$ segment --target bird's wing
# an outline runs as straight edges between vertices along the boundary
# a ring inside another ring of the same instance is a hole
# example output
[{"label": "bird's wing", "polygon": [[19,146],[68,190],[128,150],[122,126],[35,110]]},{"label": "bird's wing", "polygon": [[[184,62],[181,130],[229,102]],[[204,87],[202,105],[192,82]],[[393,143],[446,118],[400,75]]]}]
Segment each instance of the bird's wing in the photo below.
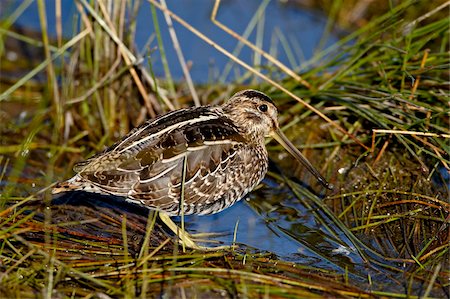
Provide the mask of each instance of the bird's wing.
[{"label": "bird's wing", "polygon": [[[179,125],[184,125],[190,121],[194,121],[198,119],[211,118],[216,118],[218,117],[214,110],[208,109],[208,106],[202,106],[202,107],[183,109],[173,111],[146,122],[130,131],[127,135],[102,152],[97,154],[86,160],[75,164],[73,169],[75,172],[92,171],[91,167],[95,161],[101,159],[107,155],[112,156],[111,152],[116,152],[115,158],[129,155],[137,152],[144,148],[148,148],[152,147],[152,141],[156,140],[161,133],[165,131],[170,130]],[[115,164],[108,163],[113,169]]]},{"label": "bird's wing", "polygon": [[188,206],[190,210],[186,210],[185,214],[199,213],[196,209],[203,205],[211,205],[225,196],[229,196],[230,188],[240,176],[245,174],[244,169],[246,164],[242,153],[246,147],[241,143],[229,143],[219,143],[192,148],[177,155],[159,160],[151,166],[140,172],[139,179],[130,192],[129,197],[141,201],[149,206],[163,210],[172,214],[178,214],[181,204],[182,192],[185,206]]}]

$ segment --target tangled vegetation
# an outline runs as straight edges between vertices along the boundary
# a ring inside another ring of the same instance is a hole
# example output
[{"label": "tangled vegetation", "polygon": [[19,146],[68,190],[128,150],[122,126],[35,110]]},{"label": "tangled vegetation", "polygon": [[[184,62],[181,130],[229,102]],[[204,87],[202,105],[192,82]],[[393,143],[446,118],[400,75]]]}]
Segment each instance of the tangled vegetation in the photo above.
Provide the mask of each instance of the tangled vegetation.
[{"label": "tangled vegetation", "polygon": [[[198,98],[192,95],[189,80],[174,83],[167,70],[165,78],[155,78],[150,65],[139,64],[134,45],[134,26],[131,21],[142,3],[134,1],[111,5],[99,0],[93,5],[81,0],[77,4],[80,24],[72,38],[51,40],[46,30],[44,1],[38,1],[42,33],[17,32],[13,21],[30,1],[26,1],[1,22],[0,123],[0,191],[0,297],[187,297],[299,298],[346,297],[372,298],[382,296],[400,298],[449,297],[449,137],[449,33],[448,2],[431,7],[423,5],[410,17],[416,1],[406,1],[374,15],[331,47],[319,51],[299,69],[284,69],[269,59],[267,65],[250,67],[235,84],[197,85]],[[301,244],[319,262],[291,262],[269,253],[241,246],[215,252],[184,251],[154,214],[135,206],[97,196],[71,194],[55,200],[49,191],[54,182],[69,177],[74,163],[104,149],[146,119],[174,109],[200,103],[218,103],[244,85],[269,93],[279,106],[282,129],[335,186],[334,192],[324,193],[309,175],[299,168],[292,173],[292,164],[276,144],[268,143],[272,166],[263,185],[250,195],[249,206],[265,220],[268,226]],[[157,17],[156,10],[162,10],[176,22],[183,22],[160,2],[149,0],[152,4],[153,21],[160,26],[169,26]],[[26,56],[14,61],[8,60],[7,54],[13,50]],[[329,16],[333,16],[344,7],[333,6]],[[198,43],[210,40],[200,32]],[[227,52],[238,65],[239,58]],[[164,48],[159,44],[163,60]]]}]

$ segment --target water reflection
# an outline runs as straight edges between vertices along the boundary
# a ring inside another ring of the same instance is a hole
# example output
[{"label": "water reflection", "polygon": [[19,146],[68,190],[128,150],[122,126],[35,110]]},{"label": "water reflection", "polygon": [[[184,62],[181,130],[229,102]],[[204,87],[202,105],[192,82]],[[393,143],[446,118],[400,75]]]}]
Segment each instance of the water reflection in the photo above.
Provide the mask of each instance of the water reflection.
[{"label": "water reflection", "polygon": [[273,187],[276,182],[266,178],[264,186],[259,190],[251,192],[249,202],[241,201],[221,213],[209,216],[194,216],[186,217],[189,229],[201,232],[228,232],[228,235],[217,238],[227,243],[231,243],[233,239],[233,233],[237,221],[239,220],[236,241],[261,250],[266,250],[274,253],[286,260],[294,261],[306,265],[314,265],[326,269],[341,270],[354,268],[354,263],[361,263],[362,259],[349,245],[327,233],[315,217],[313,212],[296,199],[288,188],[281,186]]}]

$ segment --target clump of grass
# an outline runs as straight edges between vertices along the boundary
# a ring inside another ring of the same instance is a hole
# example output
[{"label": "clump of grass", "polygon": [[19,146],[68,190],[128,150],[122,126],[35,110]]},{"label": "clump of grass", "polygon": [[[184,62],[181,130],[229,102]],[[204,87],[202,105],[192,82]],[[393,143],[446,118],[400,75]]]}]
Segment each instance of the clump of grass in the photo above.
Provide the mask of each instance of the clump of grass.
[{"label": "clump of grass", "polygon": [[[272,159],[281,169],[271,171],[269,178],[278,184],[280,196],[255,198],[250,204],[273,225],[273,229],[305,246],[329,267],[314,266],[282,261],[275,256],[244,249],[216,252],[181,252],[163,225],[145,211],[95,201],[90,197],[80,200],[81,194],[48,207],[51,198],[47,189],[55,180],[68,177],[73,164],[110,144],[149,117],[187,104],[191,99],[169,82],[154,78],[150,68],[136,66],[139,60],[133,47],[134,17],[139,8],[139,2],[118,2],[108,7],[102,0],[91,5],[82,0],[77,5],[81,25],[69,40],[51,41],[46,32],[44,1],[38,1],[43,30],[41,38],[25,36],[12,31],[9,26],[13,20],[4,23],[1,34],[41,48],[39,63],[22,79],[1,84],[2,118],[0,154],[2,190],[0,218],[1,294],[8,297],[41,296],[45,297],[98,295],[135,297],[162,296],[296,297],[351,297],[448,295],[444,287],[448,277],[448,179],[444,175],[448,168],[448,40],[449,20],[433,17],[442,10],[423,11],[415,20],[404,20],[413,2],[407,1],[378,16],[340,42],[318,53],[279,85],[261,84],[260,88],[272,95],[279,105],[281,123],[292,140],[302,141],[304,152],[337,185],[334,194],[320,194],[314,187],[304,188],[311,179],[296,169],[296,180],[288,175],[293,166],[284,159],[277,159],[278,147],[269,147]],[[209,99],[220,93],[222,98],[238,87],[206,86],[199,89],[199,95]],[[321,111],[330,123],[323,122],[312,112],[277,90],[279,86]],[[307,227],[300,219],[306,213],[313,213],[315,226]],[[47,82],[31,80],[35,74],[41,74],[45,69]],[[24,111],[18,119],[14,114],[17,104]],[[274,192],[265,187],[254,194]],[[278,68],[269,69],[269,74],[279,74]],[[256,75],[260,68],[254,67],[249,70]],[[345,6],[333,6],[336,12]],[[306,237],[312,230],[314,238]]]},{"label": "clump of grass", "polygon": [[[325,0],[317,1],[293,1],[292,5],[297,5],[322,11],[328,15],[328,24],[343,29],[350,30],[356,27],[363,27],[367,25],[377,17],[386,13],[386,11],[393,10],[397,7],[402,4],[402,1],[384,1],[380,0],[370,1],[359,1],[355,0],[339,1],[335,1],[331,3]],[[439,13],[432,16],[431,20],[435,21],[446,17],[447,15],[445,7],[449,4],[444,0],[438,0],[433,2],[433,6],[426,2],[418,1],[414,1],[414,5],[408,5],[406,9],[402,14],[405,18],[410,20],[419,18],[424,16],[424,12],[430,13],[432,9],[438,8]]]}]

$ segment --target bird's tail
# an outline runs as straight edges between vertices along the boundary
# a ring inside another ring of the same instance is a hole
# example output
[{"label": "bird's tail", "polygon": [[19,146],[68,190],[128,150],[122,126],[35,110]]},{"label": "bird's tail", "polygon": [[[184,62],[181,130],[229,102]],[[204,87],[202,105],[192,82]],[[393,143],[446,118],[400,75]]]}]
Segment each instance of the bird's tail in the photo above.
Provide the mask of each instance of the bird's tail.
[{"label": "bird's tail", "polygon": [[83,186],[85,182],[84,181],[79,175],[76,175],[70,179],[66,181],[60,182],[55,185],[52,190],[52,194],[56,194],[65,192],[81,190],[84,189]]},{"label": "bird's tail", "polygon": [[77,191],[82,191],[103,194],[109,195],[113,194],[85,179],[78,174],[66,181],[60,182],[55,185],[52,190],[52,194],[57,194],[66,192]]}]

